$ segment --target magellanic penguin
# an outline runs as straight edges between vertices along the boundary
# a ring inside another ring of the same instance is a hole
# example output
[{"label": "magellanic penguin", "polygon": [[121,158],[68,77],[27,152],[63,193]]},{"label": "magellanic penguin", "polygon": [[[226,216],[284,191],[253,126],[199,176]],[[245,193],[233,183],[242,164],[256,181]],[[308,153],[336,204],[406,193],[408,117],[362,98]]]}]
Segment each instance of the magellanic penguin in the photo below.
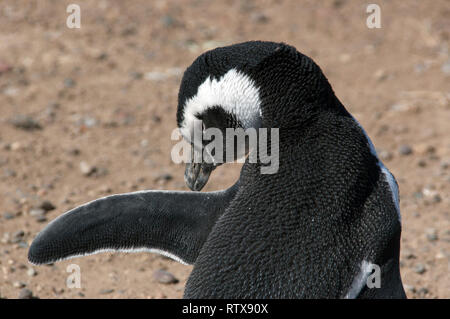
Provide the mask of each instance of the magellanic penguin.
[{"label": "magellanic penguin", "polygon": [[[142,191],[105,197],[75,208],[54,220],[34,239],[29,251],[29,262],[36,264],[51,263],[62,259],[105,251],[146,251],[159,253],[194,266],[185,288],[184,297],[189,298],[405,298],[399,270],[399,257],[401,228],[397,182],[377,157],[373,145],[362,128],[339,101],[321,70],[310,58],[298,52],[294,47],[281,43],[253,41],[214,49],[199,56],[185,72],[180,87],[177,120],[180,131],[185,137],[192,129],[196,119],[203,121],[204,128],[279,128],[279,168],[275,174],[261,174],[261,161],[250,163],[247,157],[236,185],[224,191],[205,192]],[[187,164],[185,179],[191,189],[200,191],[212,171],[218,164],[205,163]]]}]

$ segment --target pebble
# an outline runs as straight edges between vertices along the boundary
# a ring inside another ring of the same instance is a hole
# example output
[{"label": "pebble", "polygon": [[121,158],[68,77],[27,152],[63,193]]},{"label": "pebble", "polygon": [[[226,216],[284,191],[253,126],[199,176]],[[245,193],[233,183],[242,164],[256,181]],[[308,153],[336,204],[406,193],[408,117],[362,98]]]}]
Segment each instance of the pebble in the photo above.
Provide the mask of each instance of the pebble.
[{"label": "pebble", "polygon": [[405,284],[404,286],[405,290],[409,292],[414,293],[416,292],[416,288],[412,285],[409,285]]},{"label": "pebble", "polygon": [[19,281],[15,281],[13,284],[14,287],[17,288],[22,288],[26,287],[26,284],[23,282]]},{"label": "pebble", "polygon": [[73,156],[77,156],[81,154],[81,150],[77,148],[73,148],[69,150],[68,153],[69,155]]},{"label": "pebble", "polygon": [[392,153],[388,151],[383,150],[381,151],[380,151],[379,155],[382,160],[388,161],[392,159],[393,158],[393,154]]},{"label": "pebble", "polygon": [[169,181],[173,179],[173,176],[171,174],[167,173],[164,173],[159,175],[153,180],[156,182],[164,182]]},{"label": "pebble", "polygon": [[417,294],[421,297],[423,297],[429,293],[429,290],[427,288],[424,287],[420,288],[417,292]]},{"label": "pebble", "polygon": [[34,208],[29,211],[29,215],[38,218],[36,217],[44,216],[46,212],[44,209],[40,208]]},{"label": "pebble", "polygon": [[442,161],[440,164],[441,169],[445,170],[446,169],[450,167],[450,161]]},{"label": "pebble", "polygon": [[47,221],[47,218],[44,216],[37,216],[36,219],[37,222],[42,223],[43,223]]},{"label": "pebble", "polygon": [[14,218],[15,216],[15,215],[8,212],[6,212],[3,214],[3,218],[7,220],[10,220]]},{"label": "pebble", "polygon": [[170,15],[166,15],[161,18],[161,23],[162,23],[164,27],[171,27],[176,25],[177,23],[175,19]]},{"label": "pebble", "polygon": [[430,228],[426,230],[426,238],[430,241],[434,241],[438,240],[437,230],[433,228]]},{"label": "pebble", "polygon": [[114,292],[114,289],[103,289],[99,291],[99,294],[106,295],[104,294],[109,294]]},{"label": "pebble", "polygon": [[37,275],[37,271],[33,268],[29,268],[27,271],[27,275],[31,277],[33,277]]},{"label": "pebble", "polygon": [[43,200],[39,205],[38,207],[41,209],[43,209],[45,212],[53,210],[56,208],[51,202],[47,200]]},{"label": "pebble", "polygon": [[0,242],[4,244],[8,244],[10,239],[10,237],[9,233],[4,233],[1,239],[0,238]]},{"label": "pebble", "polygon": [[15,232],[14,232],[11,237],[11,241],[9,242],[14,243],[18,243],[23,240],[24,235],[25,235],[24,231],[20,230]]},{"label": "pebble", "polygon": [[42,126],[35,120],[30,116],[26,115],[21,115],[19,114],[10,119],[9,122],[17,128],[29,131],[35,130],[42,129]]},{"label": "pebble", "polygon": [[22,288],[19,293],[19,294],[18,298],[21,299],[32,299],[33,297],[33,295],[32,291],[26,288]]},{"label": "pebble", "polygon": [[129,73],[130,77],[134,79],[138,80],[143,78],[143,73],[141,72],[133,71]]},{"label": "pebble", "polygon": [[450,60],[448,60],[442,65],[441,70],[445,75],[450,75]]},{"label": "pebble", "polygon": [[381,82],[381,81],[385,80],[388,76],[385,70],[381,69],[377,70],[374,74],[374,77],[376,80]]},{"label": "pebble", "polygon": [[269,20],[269,18],[264,14],[259,12],[255,12],[251,14],[251,17],[250,17],[253,22],[261,23],[263,24],[268,22]]},{"label": "pebble", "polygon": [[16,171],[13,170],[8,168],[4,168],[6,169],[3,169],[3,176],[6,178],[14,177],[18,175],[17,174]]},{"label": "pebble", "polygon": [[408,250],[404,250],[404,257],[407,259],[413,259],[417,257],[412,252]]},{"label": "pebble", "polygon": [[420,159],[417,163],[418,166],[421,167],[426,167],[427,165],[427,163],[425,159]]},{"label": "pebble", "polygon": [[174,284],[179,282],[179,281],[174,275],[169,272],[162,269],[159,269],[153,273],[153,278],[158,282],[164,284]]},{"label": "pebble", "polygon": [[87,162],[83,161],[80,164],[80,170],[84,176],[90,176],[97,171],[97,168],[94,166],[89,165]]},{"label": "pebble", "polygon": [[414,272],[419,273],[417,274],[422,274],[426,272],[426,268],[425,267],[422,263],[417,263],[419,264],[416,264],[414,268]]},{"label": "pebble", "polygon": [[405,144],[402,145],[401,144],[398,150],[398,151],[400,155],[404,155],[404,156],[412,154],[413,150],[412,149],[409,145]]},{"label": "pebble", "polygon": [[66,88],[71,88],[75,86],[76,84],[75,80],[74,80],[71,78],[68,78],[64,79],[63,83]]}]

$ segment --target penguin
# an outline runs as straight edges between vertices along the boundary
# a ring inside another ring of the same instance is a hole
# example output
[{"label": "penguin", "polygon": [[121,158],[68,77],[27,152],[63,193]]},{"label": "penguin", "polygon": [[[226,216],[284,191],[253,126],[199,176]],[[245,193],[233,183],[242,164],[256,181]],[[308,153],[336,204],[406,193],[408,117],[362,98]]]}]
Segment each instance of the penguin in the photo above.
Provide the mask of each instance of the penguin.
[{"label": "penguin", "polygon": [[278,129],[279,139],[275,150],[279,156],[278,170],[272,174],[261,174],[264,164],[259,157],[253,162],[249,161],[249,150],[238,181],[225,191],[200,192],[219,162],[203,161],[186,165],[185,180],[191,191],[141,191],[104,197],[70,210],[50,223],[39,233],[30,246],[28,258],[32,264],[52,263],[59,260],[106,251],[147,251],[162,254],[194,267],[184,290],[184,298],[406,298],[400,274],[399,260],[401,227],[398,186],[394,177],[378,158],[374,146],[361,126],[339,100],[319,66],[310,58],[285,43],[252,41],[217,48],[202,54],[186,70],[181,81],[176,118],[178,127],[184,138],[191,142],[190,135],[198,119],[204,128]]}]

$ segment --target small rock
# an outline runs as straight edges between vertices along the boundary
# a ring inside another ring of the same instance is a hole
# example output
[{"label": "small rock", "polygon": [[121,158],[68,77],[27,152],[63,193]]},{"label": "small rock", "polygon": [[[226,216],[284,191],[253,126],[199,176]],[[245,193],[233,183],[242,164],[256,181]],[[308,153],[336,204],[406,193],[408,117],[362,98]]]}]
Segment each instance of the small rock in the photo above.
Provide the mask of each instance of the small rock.
[{"label": "small rock", "polygon": [[114,292],[114,289],[104,289],[100,290],[99,294],[106,295],[104,294],[109,294]]},{"label": "small rock", "polygon": [[15,281],[13,284],[14,287],[17,288],[22,288],[26,287],[26,284],[23,282],[19,281]]},{"label": "small rock", "polygon": [[419,273],[417,274],[422,274],[426,272],[426,268],[425,267],[422,263],[417,263],[419,264],[416,264],[414,268],[414,272]]},{"label": "small rock", "polygon": [[135,26],[134,25],[130,25],[128,26],[127,26],[122,30],[121,35],[125,37],[136,34],[137,30]]},{"label": "small rock", "polygon": [[177,25],[177,21],[170,15],[166,15],[161,18],[161,23],[162,23],[164,27],[170,27],[175,26]]},{"label": "small rock", "polygon": [[251,19],[253,22],[262,23],[266,23],[270,20],[269,19],[265,14],[258,12],[256,12],[251,14]]},{"label": "small rock", "polygon": [[445,170],[446,169],[449,167],[450,167],[450,161],[442,161],[440,164],[441,169]]},{"label": "small rock", "polygon": [[342,63],[346,63],[350,61],[351,59],[351,55],[346,53],[342,54],[339,57],[340,62]]},{"label": "small rock", "polygon": [[75,80],[74,80],[71,78],[66,78],[63,83],[66,88],[71,88],[75,86],[76,84]]},{"label": "small rock", "polygon": [[381,69],[378,70],[374,73],[374,77],[376,80],[381,82],[382,81],[386,79],[387,78],[387,74],[385,70]]},{"label": "small rock", "polygon": [[42,223],[43,223],[47,221],[47,218],[44,216],[37,216],[36,219],[37,222]]},{"label": "small rock", "polygon": [[19,294],[18,298],[21,299],[31,299],[33,298],[33,294],[32,291],[26,288],[23,288],[19,293]]},{"label": "small rock", "polygon": [[0,242],[4,244],[8,244],[10,241],[10,234],[8,233],[4,233],[0,241]]},{"label": "small rock", "polygon": [[173,179],[173,176],[171,174],[167,173],[164,173],[159,175],[153,180],[156,182],[165,182],[169,181]]},{"label": "small rock", "polygon": [[15,215],[8,212],[6,212],[3,214],[3,218],[7,220],[10,220],[14,218],[15,216]]},{"label": "small rock", "polygon": [[38,218],[36,217],[44,216],[46,212],[44,209],[40,208],[34,208],[29,211],[29,215]]},{"label": "small rock", "polygon": [[146,80],[155,81],[160,81],[164,80],[168,77],[165,73],[154,71],[150,72],[146,72],[144,76]]},{"label": "small rock", "polygon": [[84,176],[90,176],[97,171],[97,168],[94,166],[89,165],[87,162],[83,161],[80,164],[80,170]]},{"label": "small rock", "polygon": [[414,293],[416,292],[416,288],[414,286],[405,284],[404,286],[405,290],[409,292]]},{"label": "small rock", "polygon": [[403,253],[404,257],[407,259],[412,259],[416,258],[416,257],[412,252],[408,250],[404,250]]},{"label": "small rock", "polygon": [[430,228],[426,230],[426,238],[430,241],[434,241],[438,240],[437,230],[433,228]]},{"label": "small rock", "polygon": [[141,72],[133,71],[129,73],[130,77],[134,79],[138,80],[143,78],[143,73]]},{"label": "small rock", "polygon": [[73,148],[68,151],[69,155],[73,156],[77,156],[81,154],[81,151],[77,148]]},{"label": "small rock", "polygon": [[405,155],[404,156],[412,154],[413,150],[412,149],[409,145],[405,144],[404,144],[400,146],[398,151],[399,151],[400,156],[401,155]]},{"label": "small rock", "polygon": [[31,277],[33,277],[37,275],[37,271],[33,268],[29,268],[27,271],[27,275]]},{"label": "small rock", "polygon": [[448,60],[442,65],[441,70],[445,75],[450,76],[450,60]]},{"label": "small rock", "polygon": [[153,115],[152,117],[152,121],[155,123],[160,123],[161,121],[161,117],[157,115]]},{"label": "small rock", "polygon": [[21,149],[22,147],[21,143],[19,142],[13,142],[10,146],[10,148],[12,151],[16,151]]},{"label": "small rock", "polygon": [[16,116],[9,120],[9,122],[17,128],[29,131],[35,130],[42,129],[41,125],[30,116],[24,115],[16,115]]},{"label": "small rock", "polygon": [[28,244],[26,242],[22,241],[17,244],[18,248],[28,248]]},{"label": "small rock", "polygon": [[429,290],[427,288],[424,287],[420,288],[417,292],[417,294],[421,297],[425,297],[429,292]]},{"label": "small rock", "polygon": [[179,281],[174,275],[169,272],[162,269],[159,269],[153,273],[153,278],[158,282],[164,284],[174,284],[179,282]]},{"label": "small rock", "polygon": [[12,235],[11,239],[11,243],[18,243],[23,240],[24,235],[25,235],[24,231],[20,230],[15,232]]},{"label": "small rock", "polygon": [[18,175],[17,174],[16,171],[13,170],[8,168],[4,168],[6,169],[3,169],[3,176],[6,178],[14,177]]},{"label": "small rock", "polygon": [[379,155],[382,160],[388,161],[392,159],[393,158],[393,154],[391,152],[382,150],[383,151],[380,151]]},{"label": "small rock", "polygon": [[39,208],[40,208],[47,212],[48,211],[50,211],[56,208],[50,201],[46,200],[45,200],[40,203]]},{"label": "small rock", "polygon": [[427,165],[427,163],[425,159],[420,159],[417,163],[418,166],[421,167],[426,167]]}]

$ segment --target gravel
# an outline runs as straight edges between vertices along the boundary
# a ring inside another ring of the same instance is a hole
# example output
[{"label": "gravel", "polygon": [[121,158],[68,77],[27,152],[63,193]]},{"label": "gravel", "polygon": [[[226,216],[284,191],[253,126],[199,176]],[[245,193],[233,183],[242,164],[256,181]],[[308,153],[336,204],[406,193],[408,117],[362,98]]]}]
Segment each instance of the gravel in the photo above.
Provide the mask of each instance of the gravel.
[{"label": "gravel", "polygon": [[80,164],[80,170],[84,176],[90,176],[97,171],[97,168],[95,166],[91,166],[91,165],[84,161],[83,160]]},{"label": "gravel", "polygon": [[31,277],[33,277],[37,275],[38,274],[36,270],[33,268],[29,268],[27,271],[27,275]]},{"label": "gravel", "polygon": [[433,228],[430,228],[426,230],[426,238],[430,241],[437,241],[438,239],[438,237],[437,230]]},{"label": "gravel", "polygon": [[412,148],[410,148],[412,147],[406,144],[403,144],[402,146],[401,144],[398,150],[399,154],[405,156],[407,155],[411,155],[413,152]]},{"label": "gravel", "polygon": [[159,269],[153,273],[153,278],[158,282],[164,284],[174,284],[179,282],[179,280],[171,273],[162,269]]},{"label": "gravel", "polygon": [[35,120],[30,116],[26,115],[23,115],[19,114],[10,119],[9,122],[17,128],[28,131],[30,131],[42,129],[42,126]]},{"label": "gravel", "polygon": [[422,274],[426,272],[426,267],[421,263],[419,263],[414,266],[414,272],[416,272],[418,274]]},{"label": "gravel", "polygon": [[103,295],[108,294],[110,294],[114,292],[114,289],[103,289],[99,291],[99,294]]},{"label": "gravel", "polygon": [[38,207],[44,210],[45,212],[53,210],[56,208],[51,202],[47,200],[43,200]]},{"label": "gravel", "polygon": [[32,299],[33,297],[33,295],[32,291],[26,288],[22,288],[19,293],[19,294],[18,298],[21,299]]}]

